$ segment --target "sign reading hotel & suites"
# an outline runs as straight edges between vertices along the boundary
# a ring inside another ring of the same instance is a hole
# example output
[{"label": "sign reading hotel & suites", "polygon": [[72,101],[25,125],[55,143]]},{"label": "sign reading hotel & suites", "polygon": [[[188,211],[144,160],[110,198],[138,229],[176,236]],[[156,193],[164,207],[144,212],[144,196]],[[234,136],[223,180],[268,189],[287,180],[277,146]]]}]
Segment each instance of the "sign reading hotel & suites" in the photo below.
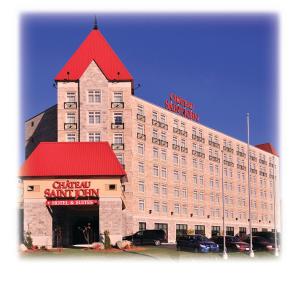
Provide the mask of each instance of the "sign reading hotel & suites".
[{"label": "sign reading hotel & suites", "polygon": [[190,102],[179,96],[173,93],[169,94],[169,98],[165,100],[165,107],[166,109],[176,113],[184,117],[194,121],[199,121],[199,116],[197,113],[193,112],[194,105]]},{"label": "sign reading hotel & suites", "polygon": [[44,197],[47,199],[46,204],[47,206],[68,205],[89,205],[98,204],[98,202],[95,198],[99,199],[99,189],[91,188],[91,181],[71,181],[67,180],[65,181],[54,181],[52,184],[52,188],[48,188],[44,190]]}]

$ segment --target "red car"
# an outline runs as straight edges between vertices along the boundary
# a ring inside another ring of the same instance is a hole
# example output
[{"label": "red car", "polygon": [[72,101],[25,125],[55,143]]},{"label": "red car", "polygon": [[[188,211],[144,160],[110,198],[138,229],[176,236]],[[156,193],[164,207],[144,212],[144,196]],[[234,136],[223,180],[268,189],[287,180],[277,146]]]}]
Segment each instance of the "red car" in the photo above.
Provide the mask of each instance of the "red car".
[{"label": "red car", "polygon": [[[239,251],[241,252],[250,250],[250,246],[249,243],[242,241],[241,241],[239,237],[226,235],[225,238],[226,247],[228,251]],[[223,249],[224,240],[223,242],[223,236],[215,236],[210,239],[219,245],[220,250]]]}]

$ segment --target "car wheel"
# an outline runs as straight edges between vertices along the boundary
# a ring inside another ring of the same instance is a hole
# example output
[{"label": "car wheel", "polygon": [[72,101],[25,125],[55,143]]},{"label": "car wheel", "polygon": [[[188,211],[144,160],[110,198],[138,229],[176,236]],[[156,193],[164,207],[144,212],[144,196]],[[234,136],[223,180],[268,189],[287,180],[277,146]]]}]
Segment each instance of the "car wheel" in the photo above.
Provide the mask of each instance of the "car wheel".
[{"label": "car wheel", "polygon": [[162,243],[158,240],[155,240],[154,242],[155,246],[160,246],[161,244]]}]

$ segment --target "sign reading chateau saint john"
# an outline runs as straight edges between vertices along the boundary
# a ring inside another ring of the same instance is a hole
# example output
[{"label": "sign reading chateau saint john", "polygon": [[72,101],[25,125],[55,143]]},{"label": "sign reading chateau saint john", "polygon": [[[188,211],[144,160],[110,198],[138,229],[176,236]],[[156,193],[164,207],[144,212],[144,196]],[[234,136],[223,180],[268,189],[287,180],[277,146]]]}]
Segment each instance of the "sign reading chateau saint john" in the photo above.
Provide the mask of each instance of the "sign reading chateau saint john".
[{"label": "sign reading chateau saint john", "polygon": [[169,94],[169,98],[165,100],[165,107],[166,109],[176,113],[184,117],[198,122],[199,120],[199,116],[197,113],[193,112],[194,104],[173,93]]},{"label": "sign reading chateau saint john", "polygon": [[47,200],[45,205],[91,205],[99,203],[94,199],[99,199],[99,189],[91,188],[91,181],[71,181],[67,180],[65,181],[54,181],[52,184],[52,188],[48,188],[44,190],[44,196]]}]

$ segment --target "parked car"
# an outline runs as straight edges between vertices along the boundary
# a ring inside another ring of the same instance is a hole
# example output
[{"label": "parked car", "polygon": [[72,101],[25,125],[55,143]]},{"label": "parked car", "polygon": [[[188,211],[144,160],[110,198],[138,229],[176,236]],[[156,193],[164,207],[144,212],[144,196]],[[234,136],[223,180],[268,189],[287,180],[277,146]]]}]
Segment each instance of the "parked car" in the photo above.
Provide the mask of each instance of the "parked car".
[{"label": "parked car", "polygon": [[[226,247],[228,251],[238,251],[242,252],[245,251],[249,251],[250,247],[250,246],[247,242],[241,241],[241,239],[239,237],[226,235],[225,237],[225,241]],[[219,245],[219,248],[223,250],[224,240],[223,241],[224,237],[222,236],[215,236],[211,238],[212,241]]]},{"label": "parked car", "polygon": [[164,230],[160,229],[158,230],[145,230],[136,232],[135,234],[123,237],[123,240],[128,240],[133,242],[133,244],[138,245],[155,244],[153,245],[159,246],[161,243],[166,241],[166,234]]},{"label": "parked car", "polygon": [[[274,243],[269,242],[268,240],[260,236],[252,236],[252,240],[253,250],[255,251],[260,250],[264,250],[271,251],[275,249],[275,247]],[[251,237],[247,236],[242,240],[250,244],[250,238]]]},{"label": "parked car", "polygon": [[[266,231],[259,231],[261,232],[257,232],[253,233],[253,235],[262,237],[269,241],[269,242],[274,243],[275,243],[275,234],[274,232]],[[279,246],[280,244],[280,233],[277,232],[277,242]]]},{"label": "parked car", "polygon": [[177,238],[177,249],[178,251],[184,249],[190,249],[194,251],[195,252],[218,252],[219,250],[219,246],[215,243],[207,238],[207,237],[200,235],[184,235]]}]

